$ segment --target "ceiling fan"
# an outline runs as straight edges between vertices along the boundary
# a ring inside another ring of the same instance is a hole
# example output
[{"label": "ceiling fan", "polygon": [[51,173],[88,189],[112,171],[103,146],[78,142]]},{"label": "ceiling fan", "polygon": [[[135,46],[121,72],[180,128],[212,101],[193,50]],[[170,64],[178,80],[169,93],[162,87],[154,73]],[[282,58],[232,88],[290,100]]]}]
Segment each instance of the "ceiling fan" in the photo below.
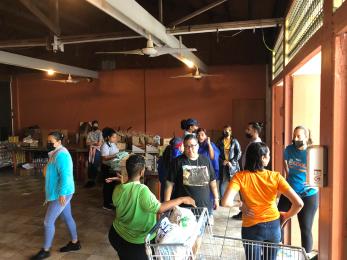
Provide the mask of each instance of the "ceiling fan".
[{"label": "ceiling fan", "polygon": [[[50,79],[45,79],[43,80],[56,82],[63,83],[74,84],[78,83],[82,81],[82,79],[73,79],[71,75],[72,74],[69,74],[67,79],[58,80]],[[88,82],[91,82],[91,79],[89,78],[84,79]]]},{"label": "ceiling fan", "polygon": [[194,72],[187,74],[175,76],[169,77],[172,78],[193,78],[197,80],[199,80],[203,78],[204,77],[209,77],[218,76],[222,76],[218,74],[209,74],[201,73],[198,68],[197,66],[195,71],[196,72]]},{"label": "ceiling fan", "polygon": [[155,57],[166,54],[180,54],[181,52],[188,51],[197,51],[197,49],[195,48],[177,48],[165,47],[154,46],[154,44],[152,40],[151,35],[149,35],[146,46],[145,48],[126,51],[119,51],[101,52],[97,52],[94,54],[119,54],[142,55],[146,55],[150,57]]}]

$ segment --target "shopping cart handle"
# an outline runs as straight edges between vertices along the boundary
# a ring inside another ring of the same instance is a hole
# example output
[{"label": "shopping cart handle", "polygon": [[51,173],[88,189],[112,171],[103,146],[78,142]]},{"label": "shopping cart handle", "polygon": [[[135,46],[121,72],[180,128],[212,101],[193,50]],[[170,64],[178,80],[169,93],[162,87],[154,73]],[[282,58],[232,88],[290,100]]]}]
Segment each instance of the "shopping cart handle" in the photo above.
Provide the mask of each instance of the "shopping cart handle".
[{"label": "shopping cart handle", "polygon": [[169,210],[162,214],[157,222],[152,228],[147,235],[145,239],[145,242],[149,242],[150,240],[150,236],[151,238],[152,234],[156,232],[156,231],[159,227],[161,223],[161,222],[164,218],[169,216],[171,210]]}]

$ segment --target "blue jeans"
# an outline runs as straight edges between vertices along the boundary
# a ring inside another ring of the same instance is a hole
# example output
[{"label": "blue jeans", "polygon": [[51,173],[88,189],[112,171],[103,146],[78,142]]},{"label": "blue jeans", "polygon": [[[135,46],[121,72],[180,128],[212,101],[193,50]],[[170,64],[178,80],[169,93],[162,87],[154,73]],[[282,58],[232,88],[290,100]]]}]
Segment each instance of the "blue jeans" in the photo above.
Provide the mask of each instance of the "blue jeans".
[{"label": "blue jeans", "polygon": [[[242,239],[274,243],[279,243],[281,240],[280,219],[272,221],[260,223],[250,227],[242,227]],[[278,247],[271,245],[267,246],[262,243],[257,244],[256,242],[249,242],[251,243],[244,242],[244,247],[247,260],[275,260],[276,258]]]},{"label": "blue jeans", "polygon": [[44,241],[43,248],[48,251],[52,245],[53,240],[55,231],[55,222],[58,217],[61,216],[63,220],[66,224],[68,228],[71,238],[71,240],[77,240],[77,236],[76,225],[71,213],[71,206],[70,201],[72,197],[72,194],[66,196],[66,202],[63,207],[59,202],[59,200],[49,201],[44,221]]}]

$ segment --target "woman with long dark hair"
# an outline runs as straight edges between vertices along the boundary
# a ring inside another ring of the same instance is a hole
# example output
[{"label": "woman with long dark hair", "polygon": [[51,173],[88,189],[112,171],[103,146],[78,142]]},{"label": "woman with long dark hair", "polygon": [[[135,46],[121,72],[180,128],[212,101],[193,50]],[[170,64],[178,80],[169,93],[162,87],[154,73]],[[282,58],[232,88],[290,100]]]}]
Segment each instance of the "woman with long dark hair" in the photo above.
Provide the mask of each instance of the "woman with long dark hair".
[{"label": "woman with long dark hair", "polygon": [[[304,203],[279,172],[270,171],[265,169],[270,160],[270,152],[265,143],[257,142],[249,145],[246,154],[245,171],[238,172],[231,181],[222,199],[221,206],[234,207],[234,197],[239,191],[242,195],[243,203],[245,203],[247,210],[252,214],[244,214],[242,218],[242,239],[254,240],[264,242],[279,243],[281,240],[281,226],[289,219],[299,212]],[[275,260],[277,252],[277,247],[264,249],[257,243],[250,245],[244,245],[247,260],[256,260],[260,259]],[[276,200],[278,192],[288,198],[291,203],[290,209],[286,212],[279,212],[276,205]]]},{"label": "woman with long dark hair", "polygon": [[216,144],[220,152],[219,160],[220,192],[222,197],[230,181],[235,174],[240,170],[239,161],[242,155],[241,147],[238,141],[232,134],[232,126],[226,125],[223,129],[223,136],[218,140],[217,144]]}]

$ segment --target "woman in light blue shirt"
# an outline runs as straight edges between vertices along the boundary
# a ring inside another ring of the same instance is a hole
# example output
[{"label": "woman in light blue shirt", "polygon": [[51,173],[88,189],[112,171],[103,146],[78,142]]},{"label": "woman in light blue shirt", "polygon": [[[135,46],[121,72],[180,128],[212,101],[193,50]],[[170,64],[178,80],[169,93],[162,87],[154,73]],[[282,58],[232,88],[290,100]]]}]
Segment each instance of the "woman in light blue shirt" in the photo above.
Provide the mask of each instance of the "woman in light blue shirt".
[{"label": "woman in light blue shirt", "polygon": [[73,165],[71,156],[67,149],[61,144],[64,137],[60,132],[52,132],[48,135],[47,142],[48,140],[47,147],[49,160],[45,170],[45,186],[46,202],[48,206],[44,221],[44,241],[43,248],[35,255],[30,259],[35,260],[43,259],[50,256],[50,250],[54,236],[55,230],[55,221],[60,215],[68,227],[71,237],[71,241],[64,247],[60,248],[60,252],[76,251],[81,248],[77,235],[76,225],[71,213],[71,206],[70,202],[75,191],[73,175]]}]

